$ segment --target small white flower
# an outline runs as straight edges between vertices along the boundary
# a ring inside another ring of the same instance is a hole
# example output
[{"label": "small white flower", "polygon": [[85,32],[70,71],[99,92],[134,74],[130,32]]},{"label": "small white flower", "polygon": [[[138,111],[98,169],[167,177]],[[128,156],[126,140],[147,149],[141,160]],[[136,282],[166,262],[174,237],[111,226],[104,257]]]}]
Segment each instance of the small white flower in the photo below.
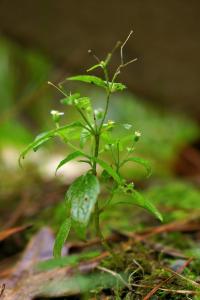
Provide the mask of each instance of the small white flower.
[{"label": "small white flower", "polygon": [[64,115],[64,112],[60,112],[56,110],[51,110],[50,114],[54,116],[60,116]]},{"label": "small white flower", "polygon": [[134,133],[136,137],[140,137],[141,136],[141,132],[137,131],[134,132],[136,133]]},{"label": "small white flower", "polygon": [[114,125],[116,123],[112,120],[108,120],[108,125]]},{"label": "small white flower", "polygon": [[65,115],[64,114],[64,112],[60,112],[56,110],[51,110],[50,114],[52,115],[52,118],[55,123],[58,123],[60,120],[61,116]]},{"label": "small white flower", "polygon": [[133,147],[128,147],[126,148],[127,152],[131,153],[136,149]]}]

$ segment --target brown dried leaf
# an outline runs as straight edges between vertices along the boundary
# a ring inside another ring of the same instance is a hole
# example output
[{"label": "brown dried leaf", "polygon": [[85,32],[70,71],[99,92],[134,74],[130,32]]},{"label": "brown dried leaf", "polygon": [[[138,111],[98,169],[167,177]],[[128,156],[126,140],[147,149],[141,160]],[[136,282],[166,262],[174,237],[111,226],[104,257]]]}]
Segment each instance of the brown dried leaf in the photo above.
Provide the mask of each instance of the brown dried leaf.
[{"label": "brown dried leaf", "polygon": [[[80,290],[79,285],[74,280],[73,274],[77,273],[88,273],[96,267],[102,259],[109,255],[106,251],[102,255],[90,260],[81,263],[76,267],[71,267],[57,268],[49,271],[41,272],[35,269],[35,266],[38,262],[52,258],[52,252],[54,240],[54,236],[52,231],[49,227],[44,227],[31,239],[22,255],[21,259],[14,268],[12,273],[8,279],[2,280],[0,285],[5,284],[5,289],[2,295],[1,299],[10,300],[31,300],[38,296],[51,297],[56,297],[77,294]],[[64,248],[65,254],[67,254],[67,248]]]},{"label": "brown dried leaf", "polygon": [[17,233],[21,232],[31,227],[33,225],[22,225],[24,226],[20,226],[7,229],[6,230],[0,231],[0,242],[4,240],[12,235],[16,234]]}]

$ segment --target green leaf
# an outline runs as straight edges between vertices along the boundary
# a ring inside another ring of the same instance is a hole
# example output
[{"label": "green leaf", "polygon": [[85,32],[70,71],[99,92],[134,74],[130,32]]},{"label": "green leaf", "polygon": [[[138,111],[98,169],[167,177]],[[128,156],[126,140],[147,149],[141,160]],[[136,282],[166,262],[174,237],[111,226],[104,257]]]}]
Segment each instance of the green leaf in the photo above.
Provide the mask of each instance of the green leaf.
[{"label": "green leaf", "polygon": [[111,177],[109,173],[104,169],[101,174],[101,178],[103,182],[105,182],[109,181]]},{"label": "green leaf", "polygon": [[67,203],[70,204],[71,210],[70,209],[71,217],[73,222],[73,226],[80,238],[85,238],[85,232],[95,205],[96,201],[97,201],[97,197],[100,191],[99,182],[97,178],[89,172],[77,178],[72,184],[68,190],[66,196]]},{"label": "green leaf", "polygon": [[83,148],[86,143],[91,137],[91,132],[85,128],[81,131],[80,136],[80,147]]},{"label": "green leaf", "polygon": [[122,182],[121,178],[120,177],[114,169],[106,162],[97,158],[95,158],[97,159],[93,158],[103,169],[107,171],[108,174],[119,184],[123,183]]},{"label": "green leaf", "polygon": [[67,218],[62,224],[60,227],[55,240],[53,252],[54,257],[57,258],[61,257],[61,252],[64,244],[69,234],[71,226],[71,218]]},{"label": "green leaf", "polygon": [[89,156],[80,151],[76,151],[71,153],[67,156],[67,157],[62,160],[61,160],[56,169],[56,172],[64,165],[70,161],[76,158],[77,157],[82,156],[87,157]]},{"label": "green leaf", "polygon": [[158,219],[162,222],[163,221],[163,217],[162,216],[155,206],[147,199],[143,197],[140,193],[135,190],[130,194],[130,198],[133,202],[133,203],[147,210],[151,213]]},{"label": "green leaf", "polygon": [[121,91],[127,88],[126,87],[124,84],[120,83],[115,83],[109,82],[109,86],[111,90],[112,94],[114,92]]},{"label": "green leaf", "polygon": [[75,76],[67,78],[67,80],[79,81],[88,83],[93,84],[100,87],[106,88],[107,86],[104,80],[96,76],[88,75],[77,75],[79,76]]},{"label": "green leaf", "polygon": [[66,133],[72,129],[82,127],[84,126],[79,122],[75,122],[68,125],[57,128],[41,134],[40,135],[36,137],[36,139],[25,148],[21,153],[19,157],[19,164],[21,167],[21,160],[24,159],[27,154],[30,150],[37,150],[38,148],[39,147],[52,138],[56,136],[60,133],[66,134],[64,133]]},{"label": "green leaf", "polygon": [[98,251],[90,251],[90,252],[75,254],[70,255],[57,258],[55,258],[39,262],[36,266],[36,270],[39,271],[45,271],[50,270],[55,268],[59,268],[67,266],[75,266],[81,261],[83,261],[94,258],[100,255],[100,252]]},{"label": "green leaf", "polygon": [[117,83],[109,82],[108,83],[99,77],[90,75],[77,75],[79,76],[75,76],[67,78],[67,80],[79,81],[88,83],[93,84],[99,87],[104,87],[102,88],[108,89],[108,85],[109,86],[110,92],[122,91],[123,90],[127,87],[121,83]]},{"label": "green leaf", "polygon": [[44,132],[42,133],[37,136],[36,137],[34,141],[37,142],[37,146],[33,147],[33,151],[35,151],[35,152],[44,144],[52,138],[52,136],[48,136],[48,137],[45,136],[49,133],[48,132]]},{"label": "green leaf", "polygon": [[110,144],[115,143],[116,139],[112,134],[110,131],[105,131],[107,130],[106,126],[104,131],[103,131],[101,135],[102,139],[105,143]]},{"label": "green leaf", "polygon": [[80,122],[81,126],[73,126],[66,129],[60,130],[57,135],[58,135],[62,138],[63,137],[67,140],[71,140],[69,141],[75,140],[80,138],[80,134],[83,127],[84,129],[84,127]]},{"label": "green leaf", "polygon": [[122,162],[120,166],[120,167],[122,166],[128,162],[133,162],[137,163],[141,165],[146,169],[147,174],[148,178],[151,174],[152,172],[151,166],[149,162],[149,161],[146,160],[142,158],[136,157],[133,157],[129,158],[123,161]]},{"label": "green leaf", "polygon": [[65,105],[73,105],[74,101],[75,100],[80,98],[80,94],[79,93],[76,93],[72,94],[65,98],[60,100],[61,103]]},{"label": "green leaf", "polygon": [[74,104],[80,109],[87,110],[85,109],[91,108],[91,106],[90,99],[87,97],[82,97],[74,100]]}]

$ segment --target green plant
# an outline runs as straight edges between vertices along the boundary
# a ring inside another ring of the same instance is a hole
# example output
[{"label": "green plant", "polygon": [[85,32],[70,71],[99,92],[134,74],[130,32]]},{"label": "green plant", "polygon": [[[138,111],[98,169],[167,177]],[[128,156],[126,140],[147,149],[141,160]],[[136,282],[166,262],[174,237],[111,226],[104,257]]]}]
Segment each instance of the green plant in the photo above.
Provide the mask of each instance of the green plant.
[{"label": "green plant", "polygon": [[[96,234],[105,246],[111,250],[105,241],[100,228],[100,216],[109,205],[113,205],[113,200],[116,194],[120,194],[125,196],[122,201],[132,203],[146,209],[155,215],[158,219],[162,220],[162,217],[156,208],[136,190],[133,183],[129,183],[121,176],[120,171],[123,166],[128,162],[138,163],[145,167],[149,176],[151,171],[148,161],[133,155],[135,145],[138,141],[140,137],[140,132],[136,131],[134,132],[131,124],[119,124],[113,121],[107,119],[107,115],[110,103],[111,95],[116,92],[122,91],[126,88],[124,84],[116,82],[118,76],[124,68],[136,60],[136,58],[124,63],[123,51],[124,47],[132,33],[131,31],[124,43],[118,42],[112,51],[107,56],[105,60],[101,60],[93,54],[98,63],[86,71],[90,72],[97,69],[101,69],[103,74],[103,78],[89,75],[79,75],[65,79],[71,81],[78,81],[91,84],[100,87],[105,91],[106,97],[105,108],[94,109],[89,98],[78,93],[66,93],[63,82],[57,85],[50,83],[49,84],[55,87],[63,96],[61,103],[65,106],[73,106],[80,113],[81,120],[64,126],[60,126],[60,122],[64,113],[56,111],[51,111],[52,117],[55,124],[55,129],[49,131],[41,134],[21,153],[20,160],[25,157],[28,152],[33,149],[35,151],[45,143],[54,137],[58,137],[73,150],[70,154],[61,161],[56,169],[56,171],[71,160],[81,157],[80,162],[89,164],[90,170],[76,179],[71,185],[68,190],[65,197],[66,203],[66,218],[60,228],[55,241],[54,252],[54,257],[59,257],[64,243],[67,238],[72,226],[82,240],[86,238],[86,230],[91,219],[94,221]],[[114,51],[120,47],[120,63],[113,75],[111,76],[108,68]],[[98,197],[100,193],[100,181],[104,182],[108,187],[108,197],[99,201]],[[128,133],[120,137],[115,133],[115,129],[120,126]],[[111,161],[108,163],[103,157],[104,152],[111,153]],[[97,164],[103,169],[98,180],[97,173]],[[78,140],[78,145],[73,141]],[[88,150],[87,144],[91,145]],[[127,151],[124,157],[124,150]]]}]

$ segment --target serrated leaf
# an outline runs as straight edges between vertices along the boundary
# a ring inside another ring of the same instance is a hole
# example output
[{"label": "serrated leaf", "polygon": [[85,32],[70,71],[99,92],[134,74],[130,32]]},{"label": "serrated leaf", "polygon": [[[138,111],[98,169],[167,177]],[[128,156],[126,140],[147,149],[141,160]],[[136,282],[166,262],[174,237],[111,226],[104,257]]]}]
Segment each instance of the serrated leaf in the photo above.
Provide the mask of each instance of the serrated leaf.
[{"label": "serrated leaf", "polygon": [[95,159],[98,164],[105,170],[106,170],[109,175],[119,184],[123,183],[122,182],[121,178],[120,177],[114,169],[106,162],[100,159],[96,158],[97,159],[93,158],[94,159]]},{"label": "serrated leaf", "polygon": [[155,206],[147,199],[143,197],[140,193],[135,190],[134,190],[132,194],[131,193],[130,198],[133,202],[135,204],[147,210],[151,213],[158,219],[162,222],[163,221],[163,217],[162,216]]},{"label": "serrated leaf", "polygon": [[88,157],[89,156],[80,151],[75,151],[71,153],[67,156],[67,157],[62,160],[61,160],[56,169],[56,172],[64,165],[70,161],[80,156]]},{"label": "serrated leaf", "polygon": [[55,258],[57,258],[61,257],[61,255],[62,249],[67,238],[69,234],[71,226],[71,218],[67,218],[61,225],[57,234],[54,245],[53,254]]},{"label": "serrated leaf", "polygon": [[54,137],[59,133],[65,133],[69,130],[76,127],[83,127],[83,125],[79,122],[75,122],[68,125],[57,128],[41,134],[31,143],[22,151],[19,157],[19,164],[21,167],[21,160],[24,159],[28,152],[31,150],[37,149],[39,147],[47,141]]},{"label": "serrated leaf", "polygon": [[107,87],[105,82],[104,81],[104,80],[99,77],[90,75],[78,75],[76,76],[75,76],[67,78],[67,80],[79,81],[88,83],[93,84],[97,86],[105,88]]},{"label": "serrated leaf", "polygon": [[109,85],[112,93],[117,91],[121,91],[127,88],[126,87],[124,84],[120,83],[113,83],[109,82]]},{"label": "serrated leaf", "polygon": [[79,93],[75,93],[73,94],[72,94],[67,97],[60,100],[61,103],[65,105],[73,105],[74,101],[75,100],[79,98],[80,98],[80,94]]},{"label": "serrated leaf", "polygon": [[136,157],[131,157],[125,160],[121,163],[120,167],[127,163],[128,162],[133,162],[137,163],[141,165],[146,169],[147,174],[148,178],[151,174],[152,172],[151,166],[149,162],[149,161],[146,160],[142,158]]},{"label": "serrated leaf", "polygon": [[97,201],[97,197],[100,191],[99,182],[97,178],[92,174],[88,172],[88,173],[77,178],[72,184],[68,190],[66,196],[66,200],[68,204],[70,204],[71,209],[70,210],[70,214],[72,219],[73,225],[77,233],[81,238],[85,238],[85,232],[95,205],[96,201]]},{"label": "serrated leaf", "polygon": [[91,107],[91,105],[89,97],[82,97],[74,100],[74,104],[80,109],[86,110],[87,109]]}]

